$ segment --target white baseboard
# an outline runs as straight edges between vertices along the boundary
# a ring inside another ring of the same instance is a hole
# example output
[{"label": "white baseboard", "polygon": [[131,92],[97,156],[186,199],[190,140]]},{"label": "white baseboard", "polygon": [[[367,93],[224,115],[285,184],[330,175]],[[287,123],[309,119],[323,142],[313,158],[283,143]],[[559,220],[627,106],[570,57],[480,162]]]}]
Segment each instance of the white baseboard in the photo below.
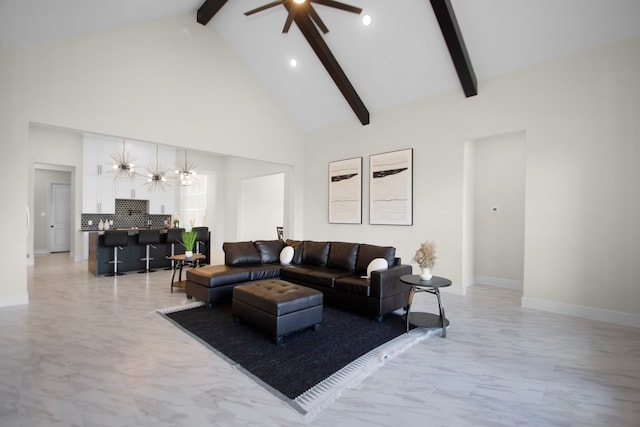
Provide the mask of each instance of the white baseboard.
[{"label": "white baseboard", "polygon": [[29,297],[28,293],[20,295],[4,296],[0,297],[0,307],[7,307],[21,305],[29,304]]},{"label": "white baseboard", "polygon": [[474,283],[505,288],[523,291],[523,281],[514,280],[501,278],[497,277],[476,275],[474,278]]},{"label": "white baseboard", "polygon": [[592,320],[602,321],[627,326],[636,327],[640,327],[640,315],[632,313],[622,312],[602,309],[593,307],[570,304],[554,301],[530,297],[521,297],[521,307],[528,308],[575,316]]}]

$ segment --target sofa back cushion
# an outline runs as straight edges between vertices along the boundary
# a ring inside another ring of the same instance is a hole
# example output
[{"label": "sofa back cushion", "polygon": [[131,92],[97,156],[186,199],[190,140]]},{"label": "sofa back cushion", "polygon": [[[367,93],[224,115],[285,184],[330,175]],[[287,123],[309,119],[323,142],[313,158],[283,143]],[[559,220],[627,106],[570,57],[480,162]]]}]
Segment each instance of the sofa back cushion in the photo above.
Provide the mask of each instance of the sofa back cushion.
[{"label": "sofa back cushion", "polygon": [[330,243],[326,242],[304,241],[303,246],[302,263],[310,265],[326,265],[328,260],[328,256],[330,247]]},{"label": "sofa back cushion", "polygon": [[366,274],[367,268],[371,261],[376,258],[382,258],[386,259],[389,267],[395,266],[395,247],[380,246],[365,244],[360,244],[356,264],[356,272],[359,274]]},{"label": "sofa back cushion", "polygon": [[355,243],[339,242],[331,242],[327,263],[328,267],[354,272],[355,271],[357,254],[358,254],[359,244]]},{"label": "sofa back cushion", "polygon": [[259,252],[263,263],[274,263],[279,260],[280,252],[285,246],[284,242],[279,239],[275,240],[258,240],[254,242],[255,247],[257,248]]},{"label": "sofa back cushion", "polygon": [[223,243],[223,250],[225,254],[225,264],[231,266],[235,266],[261,263],[261,256],[258,250],[255,246],[253,242],[249,241],[244,242],[227,242]]},{"label": "sofa back cushion", "polygon": [[293,264],[300,264],[302,263],[303,253],[303,248],[304,246],[302,241],[297,240],[287,239],[286,241],[286,245],[294,248],[294,255],[292,261]]}]

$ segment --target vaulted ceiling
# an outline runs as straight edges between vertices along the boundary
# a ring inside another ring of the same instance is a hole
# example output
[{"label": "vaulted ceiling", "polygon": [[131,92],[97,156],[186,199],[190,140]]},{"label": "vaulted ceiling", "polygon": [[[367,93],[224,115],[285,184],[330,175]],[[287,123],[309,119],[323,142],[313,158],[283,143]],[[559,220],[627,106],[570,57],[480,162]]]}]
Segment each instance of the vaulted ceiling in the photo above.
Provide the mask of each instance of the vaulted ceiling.
[{"label": "vaulted ceiling", "polygon": [[[364,9],[360,15],[317,4],[315,9],[330,31],[320,37],[335,59],[374,122],[376,112],[407,102],[446,91],[457,90],[463,100],[467,91],[461,82],[430,0],[344,0],[348,4]],[[640,0],[450,0],[477,82],[478,96],[482,96],[482,80],[537,63],[640,34]],[[342,121],[364,123],[362,111],[352,106],[308,42],[303,30],[294,23],[286,35],[281,32],[289,12],[285,6],[280,5],[249,16],[243,14],[270,1],[263,0],[228,0],[206,25],[213,27],[255,74],[257,78],[303,130],[309,131]],[[5,47],[14,48],[181,14],[191,14],[195,26],[197,12],[206,0],[0,0],[0,37]],[[360,20],[365,13],[373,18],[370,26],[364,26]],[[291,68],[288,61],[293,58],[298,61],[299,67]]]}]

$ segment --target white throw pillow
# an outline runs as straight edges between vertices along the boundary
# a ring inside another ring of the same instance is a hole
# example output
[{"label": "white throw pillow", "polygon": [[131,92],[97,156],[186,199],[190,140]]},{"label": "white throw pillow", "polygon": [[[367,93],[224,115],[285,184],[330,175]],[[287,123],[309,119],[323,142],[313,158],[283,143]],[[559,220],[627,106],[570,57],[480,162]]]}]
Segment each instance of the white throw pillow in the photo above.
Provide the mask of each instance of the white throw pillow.
[{"label": "white throw pillow", "polygon": [[279,257],[281,264],[290,264],[293,258],[294,254],[294,248],[290,246],[285,246],[282,250]]},{"label": "white throw pillow", "polygon": [[366,278],[370,278],[372,270],[373,271],[385,270],[388,269],[388,263],[386,259],[382,258],[374,258],[368,265]]}]

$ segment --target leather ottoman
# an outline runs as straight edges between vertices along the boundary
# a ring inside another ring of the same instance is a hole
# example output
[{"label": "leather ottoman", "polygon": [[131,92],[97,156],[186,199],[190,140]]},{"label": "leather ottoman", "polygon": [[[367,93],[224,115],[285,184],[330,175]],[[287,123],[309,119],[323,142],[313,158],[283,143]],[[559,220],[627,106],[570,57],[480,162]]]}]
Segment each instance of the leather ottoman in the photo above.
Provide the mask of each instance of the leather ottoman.
[{"label": "leather ottoman", "polygon": [[322,320],[323,296],[320,291],[277,279],[269,279],[236,286],[233,290],[232,312],[237,318],[254,326],[272,337],[277,345],[281,345],[285,335],[310,327],[317,331]]}]

